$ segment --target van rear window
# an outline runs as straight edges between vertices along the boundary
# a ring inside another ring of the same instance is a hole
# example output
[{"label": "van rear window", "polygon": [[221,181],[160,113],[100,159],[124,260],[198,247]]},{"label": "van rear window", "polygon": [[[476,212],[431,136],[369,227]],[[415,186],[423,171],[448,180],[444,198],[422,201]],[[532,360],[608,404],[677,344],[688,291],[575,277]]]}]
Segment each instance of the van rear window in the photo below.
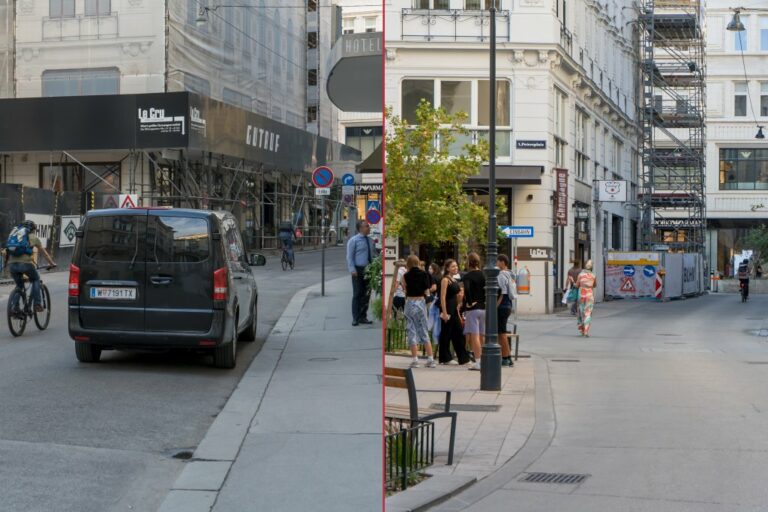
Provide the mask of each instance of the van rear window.
[{"label": "van rear window", "polygon": [[124,262],[143,260],[143,254],[138,254],[139,249],[138,242],[138,222],[145,219],[131,214],[131,216],[104,216],[92,217],[88,221],[84,245],[85,254],[88,258],[99,261]]},{"label": "van rear window", "polygon": [[178,217],[160,217],[150,218],[150,234],[148,238],[148,261],[154,261],[160,263],[197,263],[207,260],[210,252],[209,226],[207,220],[200,218]]}]

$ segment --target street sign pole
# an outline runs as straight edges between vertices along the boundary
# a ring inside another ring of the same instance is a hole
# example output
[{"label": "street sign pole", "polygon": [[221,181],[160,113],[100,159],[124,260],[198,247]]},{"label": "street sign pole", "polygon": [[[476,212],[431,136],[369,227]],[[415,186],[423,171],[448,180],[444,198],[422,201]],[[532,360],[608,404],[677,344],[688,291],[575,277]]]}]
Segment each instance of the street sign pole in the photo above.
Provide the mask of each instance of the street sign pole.
[{"label": "street sign pole", "polygon": [[321,222],[321,235],[322,239],[321,246],[321,296],[325,296],[325,247],[326,243],[325,226],[325,198],[324,194],[321,198],[321,213],[322,217]]},{"label": "street sign pole", "polygon": [[316,194],[321,196],[321,288],[321,296],[325,296],[325,250],[326,240],[325,217],[326,213],[325,208],[325,199],[326,195],[330,195],[330,190],[333,184],[334,176],[333,170],[327,166],[320,166],[315,169],[312,174],[312,181],[316,188]]}]

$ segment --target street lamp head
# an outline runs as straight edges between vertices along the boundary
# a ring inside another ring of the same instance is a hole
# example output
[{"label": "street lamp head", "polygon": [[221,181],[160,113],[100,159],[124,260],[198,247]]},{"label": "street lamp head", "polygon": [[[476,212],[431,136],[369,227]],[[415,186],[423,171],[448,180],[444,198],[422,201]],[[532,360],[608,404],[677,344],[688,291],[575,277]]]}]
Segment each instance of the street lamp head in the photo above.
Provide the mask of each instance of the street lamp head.
[{"label": "street lamp head", "polygon": [[201,7],[195,20],[197,26],[201,26],[208,22],[208,8],[206,7]]},{"label": "street lamp head", "polygon": [[732,20],[728,24],[726,28],[729,31],[735,31],[740,32],[745,30],[744,24],[740,21],[740,11],[735,9],[734,14]]},{"label": "street lamp head", "polygon": [[755,137],[757,139],[765,139],[765,136],[763,132],[763,126],[758,125],[758,131]]}]

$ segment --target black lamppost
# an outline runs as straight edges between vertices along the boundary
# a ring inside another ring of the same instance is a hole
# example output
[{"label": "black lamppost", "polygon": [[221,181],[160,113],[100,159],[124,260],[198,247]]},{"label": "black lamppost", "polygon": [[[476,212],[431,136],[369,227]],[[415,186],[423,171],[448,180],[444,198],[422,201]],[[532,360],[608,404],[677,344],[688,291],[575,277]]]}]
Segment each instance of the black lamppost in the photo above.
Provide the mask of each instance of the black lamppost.
[{"label": "black lamppost", "polygon": [[490,84],[489,175],[489,218],[487,248],[487,259],[484,271],[486,283],[486,299],[485,342],[482,348],[481,363],[481,391],[501,391],[501,348],[498,342],[497,309],[498,280],[499,271],[495,264],[498,255],[495,192],[496,183],[495,168],[496,150],[495,146],[496,134],[496,25],[495,21],[496,9],[494,0],[490,8]]}]

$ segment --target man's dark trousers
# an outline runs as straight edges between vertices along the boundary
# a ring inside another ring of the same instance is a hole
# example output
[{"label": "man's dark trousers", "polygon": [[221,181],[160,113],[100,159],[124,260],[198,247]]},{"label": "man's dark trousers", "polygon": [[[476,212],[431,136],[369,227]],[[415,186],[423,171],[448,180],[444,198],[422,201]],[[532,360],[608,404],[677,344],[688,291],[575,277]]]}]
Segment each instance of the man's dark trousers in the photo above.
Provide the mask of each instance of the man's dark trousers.
[{"label": "man's dark trousers", "polygon": [[370,297],[370,292],[367,281],[365,278],[365,271],[366,267],[356,266],[357,275],[352,277],[353,290],[352,309],[353,322],[359,322],[367,320],[367,313]]}]

